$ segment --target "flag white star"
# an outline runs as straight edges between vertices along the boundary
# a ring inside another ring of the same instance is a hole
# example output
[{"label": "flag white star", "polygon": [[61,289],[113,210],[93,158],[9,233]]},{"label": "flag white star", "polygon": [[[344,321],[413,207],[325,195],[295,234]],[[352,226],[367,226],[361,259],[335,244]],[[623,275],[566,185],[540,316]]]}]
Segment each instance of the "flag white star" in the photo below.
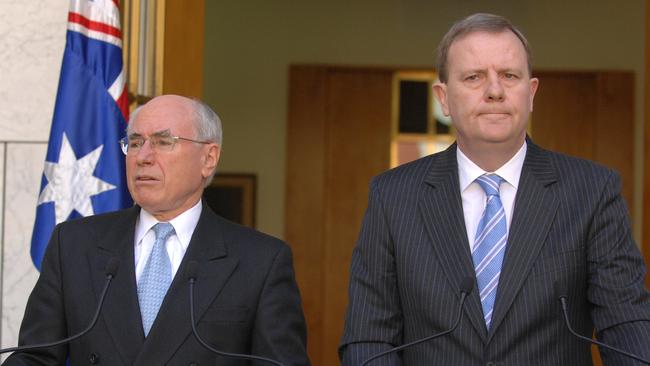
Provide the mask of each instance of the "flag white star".
[{"label": "flag white star", "polygon": [[104,146],[101,145],[91,152],[78,160],[64,132],[59,156],[58,163],[45,162],[44,173],[47,179],[48,183],[39,196],[38,203],[55,202],[55,208],[56,224],[65,221],[73,210],[84,216],[94,215],[94,213],[90,197],[117,187],[93,176],[94,171]]}]

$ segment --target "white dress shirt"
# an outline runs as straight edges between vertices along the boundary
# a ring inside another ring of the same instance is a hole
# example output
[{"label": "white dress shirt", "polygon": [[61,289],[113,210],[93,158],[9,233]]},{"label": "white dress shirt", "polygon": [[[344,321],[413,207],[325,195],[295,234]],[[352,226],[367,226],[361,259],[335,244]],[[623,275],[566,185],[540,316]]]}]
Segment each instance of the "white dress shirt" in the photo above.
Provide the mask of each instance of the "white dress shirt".
[{"label": "white dress shirt", "polygon": [[[167,252],[171,261],[172,275],[172,280],[177,271],[184,256],[202,211],[202,203],[200,199],[198,203],[188,210],[168,222],[174,227],[175,233],[169,237],[166,243]],[[148,259],[151,253],[155,239],[155,231],[151,228],[159,222],[155,217],[142,208],[136,224],[134,242],[134,252],[136,283],[138,282]]]},{"label": "white dress shirt", "polygon": [[505,164],[493,172],[486,172],[469,159],[458,147],[457,150],[457,157],[459,173],[459,180],[465,224],[470,250],[473,248],[475,237],[479,222],[486,205],[486,195],[484,191],[475,180],[480,176],[487,173],[493,173],[498,175],[505,180],[500,187],[500,198],[505,211],[508,233],[514,209],[514,202],[526,153],[527,147],[526,141],[524,143],[517,153]]}]

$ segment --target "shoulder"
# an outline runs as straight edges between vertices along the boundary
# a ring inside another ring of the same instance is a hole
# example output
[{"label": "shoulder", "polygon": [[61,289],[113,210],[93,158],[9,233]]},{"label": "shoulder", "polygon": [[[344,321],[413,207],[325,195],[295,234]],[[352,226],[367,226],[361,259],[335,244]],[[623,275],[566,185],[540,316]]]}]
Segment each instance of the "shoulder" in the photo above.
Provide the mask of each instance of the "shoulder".
[{"label": "shoulder", "polygon": [[268,255],[273,256],[279,254],[277,252],[290,251],[288,245],[283,241],[273,236],[243,225],[228,220],[218,215],[206,206],[207,211],[205,217],[209,225],[217,229],[219,235],[228,248],[229,253],[238,253],[244,256],[251,254],[258,256],[264,256]]},{"label": "shoulder", "polygon": [[379,187],[402,186],[413,186],[423,182],[432,176],[432,174],[443,174],[451,172],[457,172],[456,145],[454,144],[444,151],[423,157],[408,163],[406,163],[386,171],[374,177],[371,182],[371,186]]},{"label": "shoulder", "polygon": [[115,230],[127,226],[134,225],[136,219],[139,212],[139,208],[135,206],[129,208],[116,211],[78,218],[72,219],[61,223],[57,225],[57,230],[63,230],[67,232],[100,232],[107,230]]},{"label": "shoulder", "polygon": [[231,240],[244,241],[250,243],[253,245],[259,245],[270,246],[276,248],[287,246],[285,242],[275,237],[252,228],[226,220],[226,218],[218,217],[224,230],[224,236],[226,240]]},{"label": "shoulder", "polygon": [[565,154],[544,149],[532,143],[529,146],[529,153],[526,160],[527,164],[535,166],[536,162],[542,159],[547,161],[552,169],[557,175],[560,181],[584,181],[603,180],[618,179],[618,175],[614,170],[599,163],[585,159]]}]

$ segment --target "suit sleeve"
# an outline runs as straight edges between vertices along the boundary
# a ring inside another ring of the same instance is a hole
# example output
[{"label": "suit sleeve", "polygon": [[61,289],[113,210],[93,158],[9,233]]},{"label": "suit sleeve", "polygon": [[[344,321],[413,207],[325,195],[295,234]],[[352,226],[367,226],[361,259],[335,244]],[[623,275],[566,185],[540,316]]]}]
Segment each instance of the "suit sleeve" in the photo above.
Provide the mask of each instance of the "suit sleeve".
[{"label": "suit sleeve", "polygon": [[[60,226],[56,226],[48,245],[43,261],[40,276],[28,300],[19,335],[19,345],[31,345],[51,342],[67,337],[67,333],[61,281],[59,240]],[[3,364],[7,366],[29,365],[52,366],[65,364],[68,351],[67,345],[24,352],[13,353]]]},{"label": "suit sleeve", "polygon": [[255,321],[252,342],[252,354],[263,355],[279,361],[288,366],[306,366],[310,365],[306,349],[306,327],[302,309],[299,291],[296,282],[293,268],[291,250],[284,244],[274,259],[262,290]]},{"label": "suit sleeve", "polygon": [[[588,299],[593,306],[592,315],[598,338],[604,342],[650,360],[650,295],[644,285],[646,270],[642,257],[632,238],[626,205],[620,194],[620,180],[616,174],[610,173],[602,191],[601,198],[589,232],[588,254],[589,276]],[[606,365],[630,365],[641,364],[601,348],[602,359]]]},{"label": "suit sleeve", "polygon": [[[339,356],[344,366],[357,366],[370,357],[402,343],[403,320],[396,275],[396,267],[392,241],[376,178],[371,184],[369,202],[362,225],[360,235],[353,253],[350,272],[349,301],[343,337],[339,349]],[[369,364],[374,366],[385,365],[402,365],[397,354],[393,353],[377,359]]]}]

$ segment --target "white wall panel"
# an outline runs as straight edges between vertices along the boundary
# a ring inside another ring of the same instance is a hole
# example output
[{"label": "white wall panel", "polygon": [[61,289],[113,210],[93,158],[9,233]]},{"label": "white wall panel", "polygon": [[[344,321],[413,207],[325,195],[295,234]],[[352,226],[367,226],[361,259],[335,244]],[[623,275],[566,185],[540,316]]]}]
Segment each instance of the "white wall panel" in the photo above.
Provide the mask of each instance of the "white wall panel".
[{"label": "white wall panel", "polygon": [[46,141],[48,137],[65,40],[68,4],[66,0],[29,1],[19,0],[0,0],[0,107],[0,141]]},{"label": "white wall panel", "polygon": [[6,155],[4,213],[5,232],[3,236],[4,247],[2,268],[3,272],[2,285],[2,347],[13,346],[17,344],[17,336],[28,296],[31,291],[38,276],[37,272],[31,261],[30,254],[30,243],[41,176],[46,148],[46,144],[28,144],[21,143],[7,145]]}]

